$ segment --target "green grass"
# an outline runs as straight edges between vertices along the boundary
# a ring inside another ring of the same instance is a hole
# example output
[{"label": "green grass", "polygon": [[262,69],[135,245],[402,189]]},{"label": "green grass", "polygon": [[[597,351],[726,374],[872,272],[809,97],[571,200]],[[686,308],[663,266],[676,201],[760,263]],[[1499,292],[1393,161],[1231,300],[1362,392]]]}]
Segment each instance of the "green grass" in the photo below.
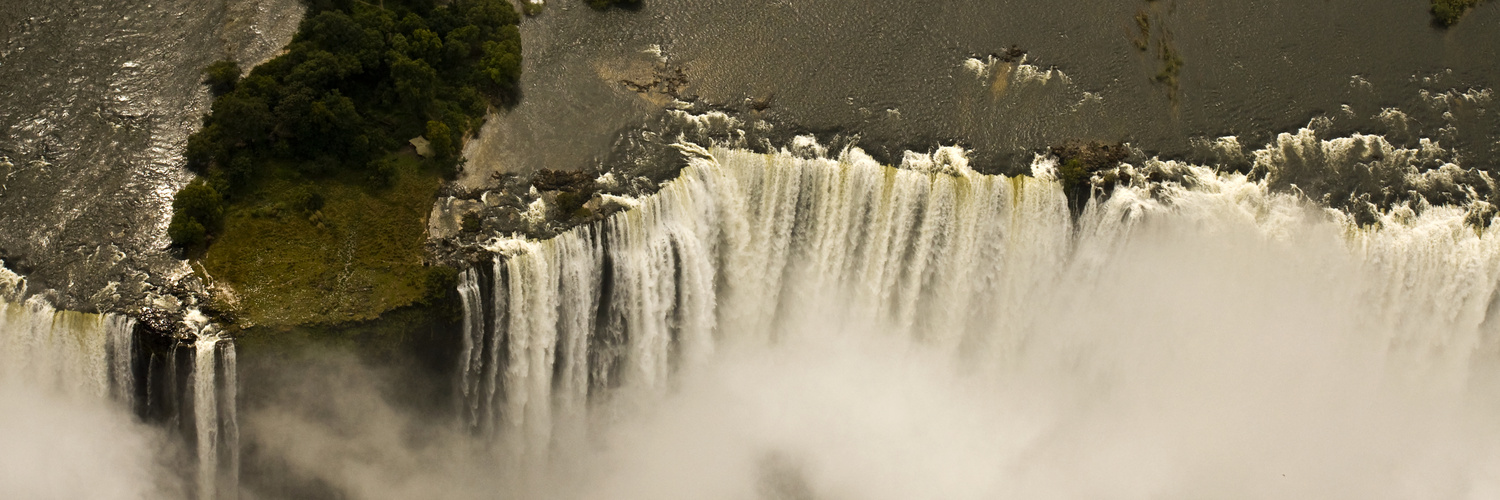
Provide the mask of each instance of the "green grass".
[{"label": "green grass", "polygon": [[[218,305],[217,309],[229,312],[240,326],[258,325],[267,327],[370,320],[389,310],[419,303],[442,290],[432,290],[444,270],[423,266],[426,219],[443,178],[440,169],[407,153],[388,155],[393,176],[381,186],[364,179],[336,179],[304,180],[285,165],[267,166],[284,175],[270,175],[248,195],[236,199],[226,212],[224,231],[211,245],[200,261],[217,285],[232,289],[235,299]],[[311,210],[307,198],[310,190],[322,199],[321,207]]]}]

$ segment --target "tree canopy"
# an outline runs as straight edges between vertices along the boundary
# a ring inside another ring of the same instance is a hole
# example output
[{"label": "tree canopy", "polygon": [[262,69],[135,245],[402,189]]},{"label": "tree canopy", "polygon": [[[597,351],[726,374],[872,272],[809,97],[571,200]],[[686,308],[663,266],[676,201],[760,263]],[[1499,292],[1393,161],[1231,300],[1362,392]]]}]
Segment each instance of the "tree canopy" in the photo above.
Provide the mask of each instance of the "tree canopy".
[{"label": "tree canopy", "polygon": [[[377,176],[384,175],[380,157],[403,146],[408,138],[436,133],[446,137],[427,137],[432,143],[448,145],[439,161],[451,168],[456,161],[452,152],[464,136],[478,125],[490,107],[512,100],[521,70],[521,48],[517,13],[506,0],[454,0],[437,6],[433,0],[387,0],[369,3],[356,0],[310,0],[306,17],[284,53],[241,76],[238,64],[222,60],[205,69],[205,81],[217,96],[201,130],[189,137],[185,153],[187,167],[207,180],[204,186],[228,201],[269,172],[266,164],[294,165],[297,174],[313,177],[353,172]],[[217,223],[175,205],[173,242],[183,246],[198,246],[219,229]],[[179,198],[193,195],[196,183],[179,192]]]}]

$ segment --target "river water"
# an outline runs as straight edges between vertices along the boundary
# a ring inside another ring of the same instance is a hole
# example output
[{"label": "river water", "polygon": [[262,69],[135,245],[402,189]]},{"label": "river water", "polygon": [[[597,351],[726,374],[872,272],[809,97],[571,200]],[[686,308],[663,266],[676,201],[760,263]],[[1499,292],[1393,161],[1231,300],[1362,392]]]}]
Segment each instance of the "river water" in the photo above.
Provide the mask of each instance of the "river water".
[{"label": "river water", "polygon": [[[0,390],[3,492],[10,496],[336,498],[1158,498],[1235,497],[1490,498],[1499,495],[1497,237],[1471,225],[1480,205],[1395,207],[1373,228],[1296,193],[1358,167],[1397,172],[1409,185],[1444,190],[1462,169],[1493,170],[1500,155],[1500,116],[1491,111],[1500,67],[1500,7],[1484,5],[1451,30],[1433,27],[1423,1],[928,2],[648,0],[641,10],[598,12],[561,0],[522,24],[526,60],[521,103],[494,116],[469,146],[461,191],[492,187],[499,172],[687,165],[681,177],[612,219],[539,242],[496,236],[489,247],[499,258],[462,274],[463,326],[452,415],[416,415],[389,401],[390,374],[339,355],[287,359],[271,396],[241,414],[235,345],[210,334],[161,363],[194,405],[174,410],[195,436],[191,449],[171,451],[167,438],[104,401],[136,372],[118,366],[123,317],[72,312],[125,310],[188,269],[163,250],[170,195],[187,180],[179,150],[209,101],[197,70],[214,59],[264,60],[287,41],[302,11],[291,0],[68,2],[6,1],[0,15],[0,252],[6,268],[0,324],[6,363]],[[1067,140],[1129,141],[1139,152],[1119,189],[1074,215],[1051,179],[1057,167],[1034,153]],[[708,125],[741,142],[680,144],[664,130]],[[1164,49],[1182,58],[1177,84],[1158,82]],[[73,471],[99,471],[93,484],[59,479]],[[240,442],[259,460],[240,476]],[[644,142],[671,154],[636,155]],[[1138,15],[1151,27],[1140,51]]]},{"label": "river water", "polygon": [[[861,147],[887,163],[899,162],[902,152],[955,144],[970,148],[980,170],[1020,173],[1029,165],[1031,152],[1072,138],[1127,142],[1172,157],[1193,156],[1192,139],[1234,136],[1253,149],[1318,117],[1334,118],[1333,134],[1386,132],[1375,116],[1388,107],[1416,115],[1426,107],[1421,92],[1494,88],[1500,75],[1500,13],[1491,7],[1477,9],[1453,29],[1434,28],[1424,2],[1397,0],[1305,2],[1295,0],[1118,2],[1064,1],[769,1],[663,0],[646,3],[642,10],[599,13],[561,0],[524,25],[526,62],[522,104],[492,122],[470,149],[469,185],[483,186],[491,172],[581,168],[629,162],[615,154],[618,134],[672,101],[660,93],[637,94],[620,81],[647,82],[680,69],[687,82],[677,93],[708,105],[744,110],[789,132],[858,135]],[[998,89],[978,81],[965,67],[966,59],[1004,53],[1013,46],[1027,51],[1026,61],[1040,69],[1057,68],[1067,79],[1039,89]],[[1132,42],[1139,32],[1134,16],[1144,11],[1157,41],[1165,29],[1184,64],[1176,94],[1152,79],[1162,69],[1155,42],[1142,52]],[[1458,128],[1476,132],[1459,140],[1474,167],[1492,166],[1496,150],[1493,115]],[[1445,124],[1440,111],[1418,119],[1434,137]]]},{"label": "river water", "polygon": [[50,293],[56,306],[84,310],[132,307],[169,280],[186,272],[186,267],[164,253],[168,243],[165,233],[172,194],[192,177],[182,168],[181,149],[210,103],[206,87],[199,84],[201,67],[225,56],[252,63],[274,55],[290,38],[303,12],[295,0],[173,1],[110,2],[6,0],[0,11],[0,258],[6,266],[27,276],[31,293]]}]

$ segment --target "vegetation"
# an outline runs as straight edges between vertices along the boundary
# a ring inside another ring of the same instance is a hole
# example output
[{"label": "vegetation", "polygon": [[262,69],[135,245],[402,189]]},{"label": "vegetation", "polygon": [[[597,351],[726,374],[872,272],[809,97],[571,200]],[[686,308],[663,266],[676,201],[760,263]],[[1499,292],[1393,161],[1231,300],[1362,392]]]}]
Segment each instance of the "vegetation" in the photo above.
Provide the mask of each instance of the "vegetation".
[{"label": "vegetation", "polygon": [[242,70],[234,60],[222,60],[213,63],[204,70],[205,79],[203,83],[210,86],[211,92],[216,96],[220,96],[234,90],[242,75]]},{"label": "vegetation", "polygon": [[[285,52],[244,74],[234,61],[220,61],[205,69],[205,82],[216,96],[202,129],[187,140],[186,165],[200,177],[177,193],[168,232],[174,244],[202,261],[202,270],[216,285],[217,310],[234,323],[272,328],[372,320],[388,311],[422,305],[453,286],[442,279],[450,270],[424,265],[426,218],[442,181],[457,170],[463,137],[477,128],[491,107],[511,103],[522,65],[517,13],[506,0],[382,0],[310,0],[307,15]],[[433,146],[431,158],[419,158],[406,143],[421,135]]]},{"label": "vegetation", "polygon": [[[208,67],[205,80],[218,94],[201,130],[189,139],[185,154],[188,166],[228,203],[237,204],[260,184],[297,178],[311,183],[355,174],[378,185],[388,184],[391,171],[384,157],[405,145],[405,140],[422,134],[438,148],[437,165],[450,170],[456,166],[455,145],[481,122],[490,105],[502,103],[513,94],[521,66],[518,15],[506,0],[457,0],[437,7],[429,0],[388,0],[375,4],[354,0],[315,0],[287,52],[261,65],[242,78],[234,61],[221,61]],[[216,239],[220,225],[179,212],[175,245],[198,249]],[[190,222],[196,222],[206,233],[201,239]]]},{"label": "vegetation", "polygon": [[1096,172],[1117,166],[1129,156],[1129,149],[1123,144],[1108,144],[1096,142],[1071,141],[1062,145],[1050,148],[1049,152],[1058,159],[1058,179],[1069,202],[1070,209],[1075,216],[1080,213],[1092,195],[1094,185],[1092,180]]},{"label": "vegetation", "polygon": [[1132,38],[1132,43],[1140,51],[1146,51],[1148,47],[1150,38],[1151,24],[1149,13],[1144,8],[1136,14],[1135,19],[1138,35]]},{"label": "vegetation", "polygon": [[1485,0],[1432,0],[1432,4],[1431,11],[1434,17],[1435,21],[1445,26],[1451,26],[1455,24],[1471,9],[1477,6]]},{"label": "vegetation", "polygon": [[1172,90],[1174,97],[1179,84],[1179,76],[1183,62],[1168,37],[1162,41],[1159,47],[1159,55],[1162,65],[1160,70],[1155,77],[1156,81],[1166,84]]},{"label": "vegetation", "polygon": [[472,213],[467,213],[462,216],[460,226],[461,231],[467,233],[474,233],[480,231],[482,227],[482,217],[477,213],[470,212]]},{"label": "vegetation", "polygon": [[1134,33],[1131,38],[1132,45],[1141,52],[1148,52],[1154,41],[1156,59],[1159,64],[1157,72],[1153,80],[1167,87],[1168,94],[1175,106],[1180,85],[1180,75],[1184,62],[1175,46],[1172,30],[1168,27],[1166,17],[1176,8],[1174,3],[1155,0],[1147,0],[1147,5],[1138,11],[1134,17]]},{"label": "vegetation", "polygon": [[[346,179],[332,179],[313,188],[283,171],[271,176],[254,191],[243,194],[225,215],[225,229],[200,261],[214,282],[230,286],[236,296],[232,308],[236,323],[277,328],[293,325],[371,320],[388,310],[419,303],[443,292],[442,276],[452,270],[424,265],[425,218],[443,181],[441,172],[408,152],[389,157],[394,177],[388,187],[372,187],[350,174]],[[292,170],[293,165],[272,165],[266,168]]]},{"label": "vegetation", "polygon": [[203,243],[210,231],[217,231],[223,224],[223,209],[221,196],[215,189],[199,178],[192,182],[177,193],[173,201],[174,214],[168,228],[169,235],[173,241],[196,245]]}]

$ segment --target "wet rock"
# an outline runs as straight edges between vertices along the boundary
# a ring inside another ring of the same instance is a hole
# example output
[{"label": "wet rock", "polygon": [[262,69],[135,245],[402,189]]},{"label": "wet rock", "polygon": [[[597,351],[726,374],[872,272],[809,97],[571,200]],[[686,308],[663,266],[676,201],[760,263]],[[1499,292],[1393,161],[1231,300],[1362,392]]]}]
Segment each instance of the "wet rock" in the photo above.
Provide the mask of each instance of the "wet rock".
[{"label": "wet rock", "polygon": [[1063,144],[1049,148],[1049,153],[1057,159],[1057,179],[1062,185],[1069,202],[1070,208],[1075,216],[1080,213],[1087,202],[1094,194],[1108,187],[1095,182],[1097,173],[1118,166],[1132,155],[1130,148],[1123,143],[1110,144],[1096,141],[1070,141]]},{"label": "wet rock", "polygon": [[531,185],[535,187],[540,191],[573,191],[578,192],[592,190],[596,173],[585,171],[571,171],[549,170],[544,169],[538,171],[532,178]]}]

